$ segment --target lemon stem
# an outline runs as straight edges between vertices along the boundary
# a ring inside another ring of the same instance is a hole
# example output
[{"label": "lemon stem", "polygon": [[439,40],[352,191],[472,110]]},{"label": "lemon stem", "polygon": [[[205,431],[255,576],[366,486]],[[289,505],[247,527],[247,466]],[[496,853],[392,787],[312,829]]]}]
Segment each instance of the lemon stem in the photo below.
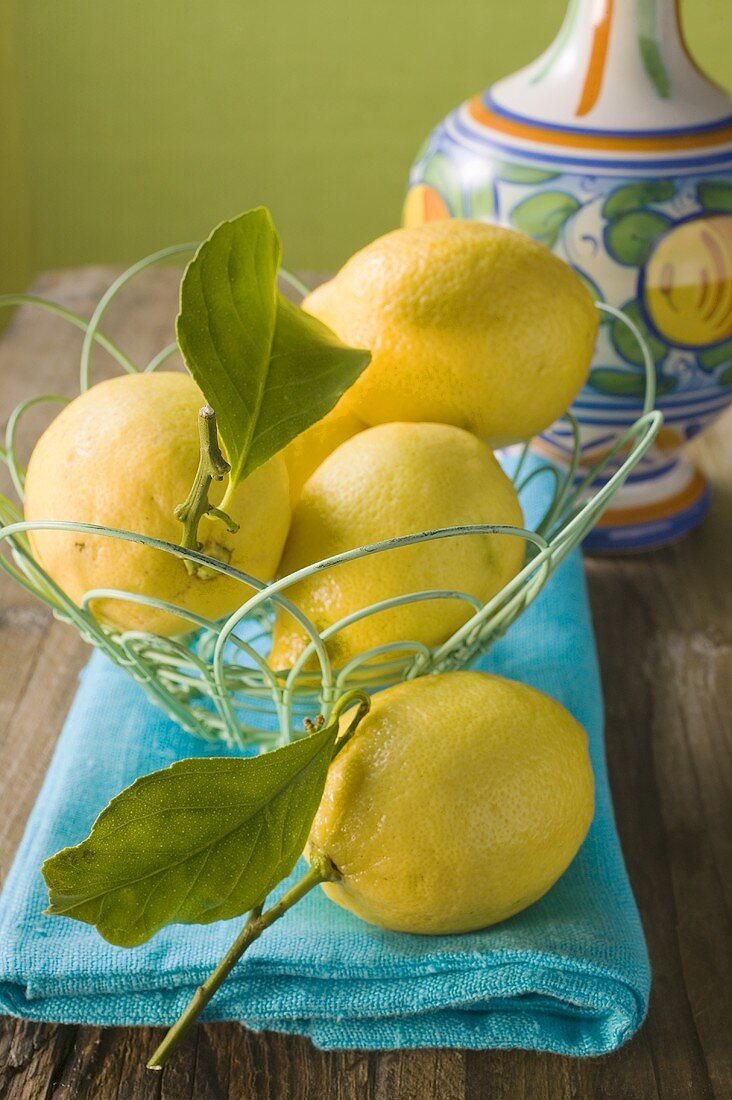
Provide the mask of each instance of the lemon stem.
[{"label": "lemon stem", "polygon": [[[226,512],[212,505],[207,498],[213,480],[221,481],[231,468],[223,455],[219,446],[215,411],[207,404],[198,411],[198,421],[200,452],[198,466],[194,480],[186,500],[175,508],[174,515],[183,524],[183,534],[180,544],[184,549],[200,551],[201,545],[198,539],[198,529],[201,518],[205,515],[211,515],[224,523],[230,532],[235,533],[240,527]],[[199,572],[199,565],[186,559],[186,567],[191,576]]]},{"label": "lemon stem", "polygon": [[[319,884],[339,880],[341,874],[328,856],[312,845],[309,854],[310,868],[283,896],[277,903],[264,912],[262,904],[251,910],[241,931],[221,961],[203,984],[199,986],[185,1010],[169,1030],[147,1064],[148,1069],[161,1070],[166,1059],[179,1044],[190,1027],[194,1023],[251,944],[271,925],[280,918]],[[370,710],[371,699],[364,691],[354,690],[343,695],[334,706],[329,719],[329,723],[338,722],[342,713],[356,705],[355,713],[344,734],[338,739],[333,755],[333,760],[350,739],[361,721]],[[319,728],[317,722],[308,724],[313,729]]]},{"label": "lemon stem", "polygon": [[166,1059],[179,1044],[186,1033],[215,994],[249,946],[260,937],[263,932],[320,883],[337,879],[338,873],[328,857],[318,852],[313,852],[311,866],[308,872],[292,886],[275,905],[263,912],[261,906],[251,912],[240,933],[216,968],[201,986],[199,986],[187,1007],[176,1022],[169,1030],[147,1064],[148,1069],[161,1070]]},{"label": "lemon stem", "polygon": [[340,698],[333,709],[330,719],[331,722],[337,721],[342,713],[353,705],[358,704],[353,718],[345,732],[339,737],[333,755],[333,759],[340,753],[356,731],[357,726],[370,710],[371,700],[365,692],[358,690],[353,690]]}]

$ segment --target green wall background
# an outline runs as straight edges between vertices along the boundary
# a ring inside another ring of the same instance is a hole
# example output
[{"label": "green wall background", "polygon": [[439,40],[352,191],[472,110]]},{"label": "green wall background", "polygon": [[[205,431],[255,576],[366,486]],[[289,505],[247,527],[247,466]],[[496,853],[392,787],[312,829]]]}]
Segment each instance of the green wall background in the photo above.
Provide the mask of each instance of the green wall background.
[{"label": "green wall background", "polygon": [[[21,287],[37,269],[102,261],[130,261],[163,245],[202,236],[219,220],[261,202],[271,207],[284,242],[288,266],[330,269],[370,238],[397,224],[410,160],[431,126],[459,101],[533,58],[549,42],[562,19],[564,0],[277,0],[0,0],[0,99],[3,115],[0,142],[0,288]],[[688,40],[698,60],[721,84],[728,80],[732,36],[726,0],[686,0],[683,11]]]}]

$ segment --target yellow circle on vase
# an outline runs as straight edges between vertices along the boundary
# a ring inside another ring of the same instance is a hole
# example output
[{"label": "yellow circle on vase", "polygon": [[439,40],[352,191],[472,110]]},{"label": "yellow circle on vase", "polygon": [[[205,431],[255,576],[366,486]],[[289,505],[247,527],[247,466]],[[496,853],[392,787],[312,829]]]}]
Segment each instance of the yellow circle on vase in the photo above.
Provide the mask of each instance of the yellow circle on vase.
[{"label": "yellow circle on vase", "polygon": [[708,347],[732,336],[732,216],[720,214],[695,218],[678,224],[659,240],[646,265],[644,284],[644,302],[650,319],[658,333],[671,344],[694,347]]}]

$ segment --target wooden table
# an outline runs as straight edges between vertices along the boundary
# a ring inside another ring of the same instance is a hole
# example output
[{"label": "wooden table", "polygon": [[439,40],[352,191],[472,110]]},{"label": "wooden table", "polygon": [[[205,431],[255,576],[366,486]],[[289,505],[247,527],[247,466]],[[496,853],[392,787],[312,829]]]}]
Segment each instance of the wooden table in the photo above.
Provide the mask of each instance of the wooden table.
[{"label": "wooden table", "polygon": [[[679,545],[637,558],[587,561],[607,707],[607,751],[620,835],[650,947],[654,976],[650,1013],[642,1031],[617,1054],[590,1061],[521,1052],[409,1051],[388,1053],[320,1052],[304,1039],[251,1033],[234,1024],[199,1026],[161,1076],[145,1072],[144,1062],[162,1031],[29,1024],[10,1019],[0,1020],[0,1100],[172,1100],[221,1098],[435,1100],[490,1097],[494,1100],[628,1100],[729,1098],[732,1094],[730,901],[732,894],[732,838],[730,834],[732,673],[732,419],[726,417],[696,445],[696,455],[715,483],[712,511],[702,528]],[[71,629],[58,623],[18,587],[0,585],[0,866],[5,873],[23,830],[88,651]],[[0,419],[23,397],[42,392],[73,393],[80,336],[59,320],[26,308],[17,313],[0,346]],[[105,330],[142,361],[170,340],[180,270],[169,268],[147,273],[111,312]],[[35,290],[87,315],[116,272],[107,268],[88,268],[42,276]],[[29,428],[26,445],[42,422],[41,416]]]}]

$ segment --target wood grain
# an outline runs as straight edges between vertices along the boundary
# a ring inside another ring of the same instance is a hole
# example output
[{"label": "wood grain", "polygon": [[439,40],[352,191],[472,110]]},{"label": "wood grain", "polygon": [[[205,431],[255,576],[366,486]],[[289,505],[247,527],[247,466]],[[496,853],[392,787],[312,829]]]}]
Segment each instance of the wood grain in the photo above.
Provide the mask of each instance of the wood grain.
[{"label": "wood grain", "polygon": [[[518,1052],[405,1051],[380,1054],[318,1051],[305,1039],[249,1032],[234,1023],[197,1027],[171,1065],[159,1076],[144,1071],[144,1059],[162,1033],[149,1029],[101,1029],[0,1020],[0,1100],[395,1100],[595,1100],[705,1100],[732,1096],[731,992],[732,796],[732,413],[695,444],[696,457],[716,485],[711,514],[700,530],[678,545],[636,558],[587,561],[607,710],[607,752],[619,831],[652,956],[654,982],[649,1018],[640,1033],[617,1054],[588,1061]],[[19,589],[0,579],[0,870],[6,871],[38,789],[88,651],[71,630],[56,622]],[[39,392],[74,393],[80,336],[56,319],[24,308],[18,312],[0,344],[0,420],[21,398]],[[110,312],[104,330],[142,362],[171,339],[180,268],[170,267],[147,273]],[[35,290],[87,315],[116,272],[107,267],[44,275]],[[27,451],[45,418],[31,416],[21,442]],[[110,370],[100,352],[97,378]]]}]

